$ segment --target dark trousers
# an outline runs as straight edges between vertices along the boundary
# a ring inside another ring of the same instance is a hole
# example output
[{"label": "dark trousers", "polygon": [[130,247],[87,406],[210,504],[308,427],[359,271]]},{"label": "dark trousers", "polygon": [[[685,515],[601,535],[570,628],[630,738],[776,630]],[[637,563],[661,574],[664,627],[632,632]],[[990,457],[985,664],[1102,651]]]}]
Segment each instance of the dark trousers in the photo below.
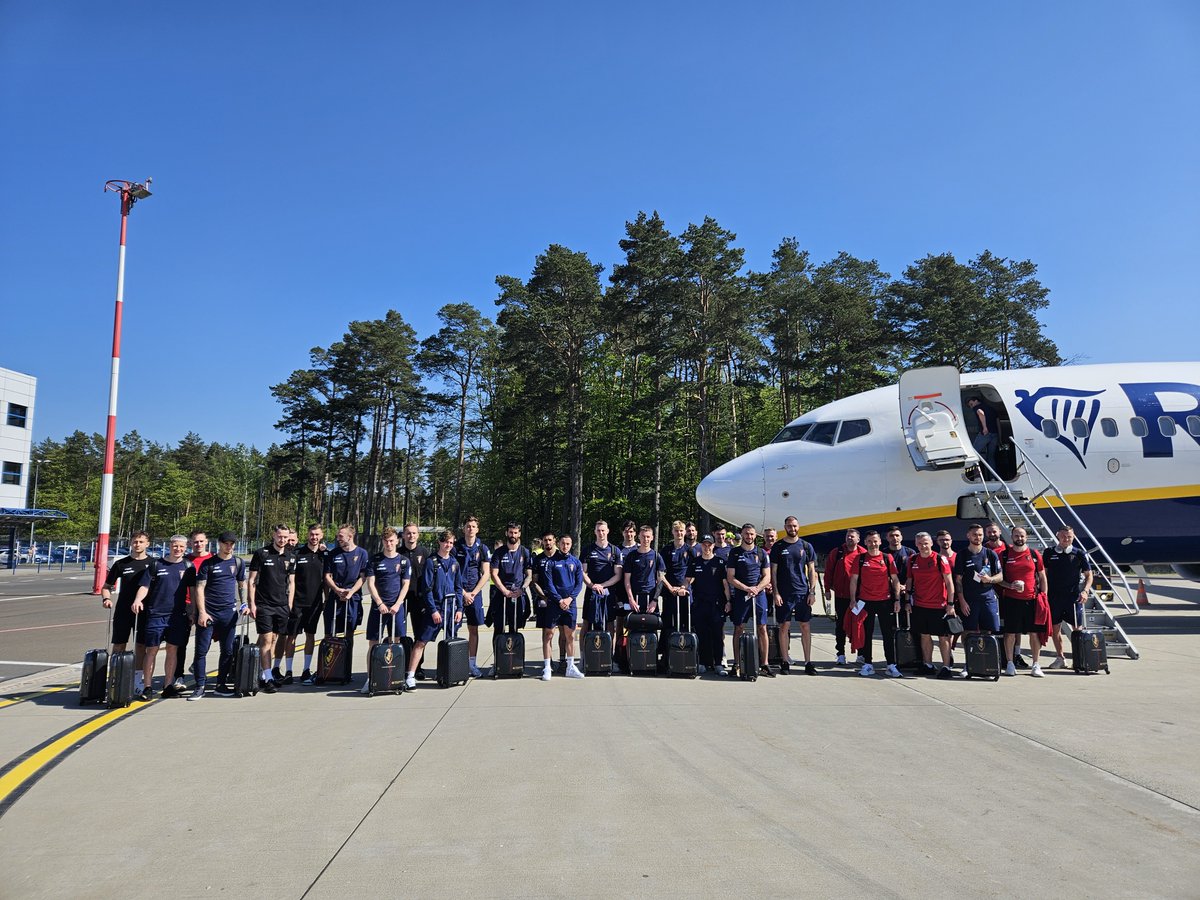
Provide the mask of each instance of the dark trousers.
[{"label": "dark trousers", "polygon": [[873,662],[873,637],[876,618],[879,622],[881,635],[884,643],[884,653],[886,661],[889,665],[894,664],[895,640],[894,642],[895,622],[893,611],[893,601],[890,599],[881,601],[867,601],[865,605],[866,615],[864,624],[865,644],[862,650],[862,656],[866,662]]},{"label": "dark trousers", "polygon": [[724,648],[724,621],[723,603],[719,606],[715,603],[697,600],[692,607],[693,627],[697,636],[699,664],[708,667],[714,667],[722,663]]},{"label": "dark trousers", "polygon": [[207,667],[206,658],[214,635],[218,641],[220,648],[218,671],[218,684],[227,684],[232,663],[237,630],[237,612],[234,607],[228,610],[208,612],[213,624],[203,628],[198,626],[196,630],[192,671],[198,687],[205,686],[207,678]]},{"label": "dark trousers", "polygon": [[847,635],[845,630],[844,619],[847,611],[852,604],[850,600],[839,597],[835,597],[835,642],[836,654],[840,656],[845,654]]}]

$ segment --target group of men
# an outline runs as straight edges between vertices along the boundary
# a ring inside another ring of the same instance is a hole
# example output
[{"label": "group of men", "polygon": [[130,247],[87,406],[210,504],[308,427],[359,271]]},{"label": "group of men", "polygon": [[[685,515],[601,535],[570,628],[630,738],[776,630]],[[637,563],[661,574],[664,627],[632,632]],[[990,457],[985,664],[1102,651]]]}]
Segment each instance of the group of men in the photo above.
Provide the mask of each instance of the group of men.
[{"label": "group of men", "polygon": [[[253,553],[248,564],[234,552],[238,535],[222,531],[213,554],[204,531],[171,537],[167,556],[152,560],[145,531],[133,535],[130,554],[113,563],[102,591],[104,607],[113,608],[113,652],[124,651],[135,627],[135,694],[149,700],[158,649],[166,643],[163,697],[187,693],[182,677],[187,643],[195,631],[192,701],[206,696],[207,655],[214,638],[220,646],[215,692],[228,695],[239,622],[255,621],[261,666],[260,687],[268,694],[293,683],[297,638],[304,631],[302,684],[312,684],[317,627],[322,621],[326,635],[350,634],[362,623],[365,603],[367,643],[412,635],[405,687],[425,678],[422,663],[426,645],[466,622],[470,675],[478,677],[479,628],[489,626],[497,633],[522,627],[532,615],[542,633],[543,681],[553,678],[556,636],[559,672],[569,678],[585,677],[575,658],[576,630],[608,629],[617,645],[630,613],[660,614],[663,634],[685,629],[697,635],[699,673],[739,674],[725,659],[725,621],[732,621],[734,647],[747,627],[758,633],[758,674],[774,678],[769,641],[776,640],[780,671],[790,672],[791,621],[799,623],[804,674],[814,675],[810,623],[818,593],[817,552],[800,534],[796,517],[784,519],[784,536],[765,528],[761,547],[755,525],[746,523],[733,544],[721,526],[700,537],[694,522],[673,521],[670,544],[656,550],[652,527],[625,521],[620,546],[610,542],[607,521],[596,521],[593,540],[574,554],[573,538],[545,530],[534,553],[522,543],[522,525],[512,521],[490,551],[480,539],[478,518],[466,517],[460,541],[449,529],[438,533],[433,550],[422,545],[417,525],[384,529],[380,551],[372,555],[356,544],[356,530],[349,524],[338,527],[335,547],[327,547],[321,525],[309,526],[306,544],[286,524],[274,527],[271,542]],[[915,549],[904,546],[901,529],[893,525],[884,535],[850,529],[823,562],[826,603],[833,599],[837,664],[846,665],[846,611],[861,600],[865,638],[856,660],[864,677],[876,674],[872,647],[876,621],[883,641],[886,676],[902,677],[894,656],[894,632],[904,626],[920,636],[921,667],[931,677],[954,678],[952,631],[1004,633],[1005,675],[1024,667],[1040,678],[1039,652],[1048,632],[1057,653],[1049,668],[1065,667],[1059,623],[1076,626],[1094,574],[1069,527],[1058,531],[1058,545],[1042,555],[1027,545],[1024,528],[1011,530],[1012,546],[1004,545],[998,525],[970,525],[965,548],[955,551],[949,532],[916,534]],[[1037,621],[1035,597],[1039,591],[1049,597],[1050,621]],[[1033,666],[1021,656],[1020,636],[1028,634]],[[666,669],[667,640],[660,640],[660,668]],[[941,653],[940,669],[933,662],[933,638]]]}]

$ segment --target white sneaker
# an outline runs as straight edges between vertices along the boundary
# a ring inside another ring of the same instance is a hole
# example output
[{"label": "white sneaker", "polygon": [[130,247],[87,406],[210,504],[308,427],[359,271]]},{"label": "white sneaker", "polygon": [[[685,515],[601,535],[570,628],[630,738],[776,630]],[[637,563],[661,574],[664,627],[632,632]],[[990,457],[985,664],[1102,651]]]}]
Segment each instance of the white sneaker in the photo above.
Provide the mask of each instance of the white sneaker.
[{"label": "white sneaker", "polygon": [[1016,668],[1014,663],[1010,660],[1007,664],[1004,670],[1004,674],[1007,676],[1016,676]]},{"label": "white sneaker", "polygon": [[551,667],[547,666],[543,670],[540,680],[545,681],[550,681],[552,677],[552,672]]},{"label": "white sneaker", "polygon": [[1041,668],[1040,664],[1034,663],[1031,668],[1030,675],[1033,677],[1040,678],[1045,676]]},{"label": "white sneaker", "polygon": [[1064,657],[1059,656],[1047,667],[1052,670],[1065,669],[1066,667],[1066,662]]},{"label": "white sneaker", "polygon": [[888,664],[886,671],[887,676],[893,678],[903,678],[902,674],[895,664]]},{"label": "white sneaker", "polygon": [[565,676],[569,678],[581,679],[585,678],[585,674],[573,664],[569,664],[566,671]]},{"label": "white sneaker", "polygon": [[836,659],[836,663],[839,665],[845,665],[846,661],[846,658],[844,654],[839,654]]},{"label": "white sneaker", "polygon": [[408,690],[415,690],[417,686],[415,678],[413,675],[408,675],[405,680],[405,688]]},{"label": "white sneaker", "polygon": [[788,661],[789,667],[793,667],[801,664],[797,661],[789,656]]},{"label": "white sneaker", "polygon": [[474,678],[478,678],[482,677],[482,672],[477,665],[469,665],[469,672],[470,676]]},{"label": "white sneaker", "polygon": [[875,675],[875,669],[871,663],[863,663],[858,673],[860,676],[869,677]]},{"label": "white sneaker", "polygon": [[370,692],[370,687],[369,678],[363,684],[359,692],[360,694],[364,695],[368,695]]}]

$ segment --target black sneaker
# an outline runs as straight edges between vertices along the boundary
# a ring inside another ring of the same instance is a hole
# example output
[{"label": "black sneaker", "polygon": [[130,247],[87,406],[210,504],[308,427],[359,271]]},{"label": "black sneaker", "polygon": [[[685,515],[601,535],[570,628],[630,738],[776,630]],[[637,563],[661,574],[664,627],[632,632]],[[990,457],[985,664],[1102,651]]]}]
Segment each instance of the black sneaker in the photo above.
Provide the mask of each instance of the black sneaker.
[{"label": "black sneaker", "polygon": [[424,681],[427,677],[425,672],[423,668],[417,668],[414,676],[417,681]]},{"label": "black sneaker", "polygon": [[1014,655],[1013,661],[1016,668],[1021,669],[1030,669],[1030,664],[1025,659],[1023,655]]},{"label": "black sneaker", "polygon": [[780,663],[780,674],[788,674],[790,671],[790,665],[787,660],[782,660]]},{"label": "black sneaker", "polygon": [[815,665],[810,662],[805,664],[804,671],[806,675],[814,676],[818,674]]},{"label": "black sneaker", "polygon": [[306,685],[311,685],[315,684],[315,677],[310,669],[305,669],[302,674],[301,679],[301,684]]},{"label": "black sneaker", "polygon": [[768,665],[760,666],[759,672],[759,676],[772,678],[776,677],[775,674]]},{"label": "black sneaker", "polygon": [[153,699],[154,693],[153,689],[147,685],[140,693],[136,695],[135,699],[142,702],[148,702]]},{"label": "black sneaker", "polygon": [[273,680],[265,680],[260,683],[260,689],[263,693],[272,694],[277,692],[278,688]]},{"label": "black sneaker", "polygon": [[937,673],[936,678],[939,680],[948,680],[954,678],[954,673],[952,669],[946,666],[942,666],[940,670]]},{"label": "black sneaker", "polygon": [[232,687],[224,683],[220,683],[215,687],[214,692],[215,694],[223,696],[231,696],[235,693]]},{"label": "black sneaker", "polygon": [[292,672],[288,671],[284,676],[280,684],[283,686],[288,686],[294,684],[294,678]]},{"label": "black sneaker", "polygon": [[271,672],[274,679],[277,682],[282,680],[283,676],[278,666],[272,668]]},{"label": "black sneaker", "polygon": [[938,669],[933,664],[925,663],[919,673],[929,678],[937,677],[938,673]]},{"label": "black sneaker", "polygon": [[169,699],[178,696],[179,691],[174,684],[167,684],[162,690],[161,695],[161,699]]}]

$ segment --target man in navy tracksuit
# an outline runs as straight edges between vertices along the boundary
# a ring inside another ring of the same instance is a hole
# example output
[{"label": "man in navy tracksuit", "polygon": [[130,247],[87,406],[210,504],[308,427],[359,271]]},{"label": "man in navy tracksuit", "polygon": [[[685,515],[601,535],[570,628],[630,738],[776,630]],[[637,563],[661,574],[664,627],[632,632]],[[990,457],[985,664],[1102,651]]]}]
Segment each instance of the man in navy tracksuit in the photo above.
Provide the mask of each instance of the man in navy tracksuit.
[{"label": "man in navy tracksuit", "polygon": [[723,664],[724,638],[723,624],[725,612],[729,605],[729,593],[725,560],[713,554],[714,540],[712,535],[705,534],[699,544],[701,552],[690,561],[688,579],[693,595],[692,609],[694,618],[694,628],[697,636],[699,669],[701,673],[711,669],[719,675],[726,675],[726,670]]},{"label": "man in navy tracksuit", "polygon": [[545,561],[545,606],[539,609],[539,624],[542,628],[544,665],[541,680],[550,680],[552,668],[552,652],[554,636],[556,629],[565,645],[565,661],[564,674],[569,678],[584,678],[583,673],[577,668],[574,658],[574,634],[577,618],[577,598],[583,586],[582,565],[579,560],[564,549],[570,547],[569,536],[563,536],[564,543],[563,548],[552,550],[554,536],[549,534],[543,538],[550,541],[542,555],[550,557]]},{"label": "man in navy tracksuit", "polygon": [[193,672],[196,683],[195,691],[188,697],[189,701],[202,699],[205,693],[207,652],[215,635],[220,647],[216,693],[231,696],[234,692],[229,683],[236,638],[236,632],[241,596],[246,578],[246,564],[233,553],[237,538],[233,532],[222,532],[218,539],[218,553],[205,558],[196,573],[195,597],[196,627]]},{"label": "man in navy tracksuit", "polygon": [[[416,686],[415,670],[427,643],[434,641],[439,633],[445,628],[444,613],[449,612],[456,627],[461,622],[463,614],[463,591],[461,569],[453,554],[455,537],[452,531],[444,530],[438,535],[436,552],[426,559],[422,579],[422,611],[414,637],[414,645],[406,678],[406,687],[414,690]],[[449,635],[453,635],[457,629],[452,627],[447,629]]]}]

